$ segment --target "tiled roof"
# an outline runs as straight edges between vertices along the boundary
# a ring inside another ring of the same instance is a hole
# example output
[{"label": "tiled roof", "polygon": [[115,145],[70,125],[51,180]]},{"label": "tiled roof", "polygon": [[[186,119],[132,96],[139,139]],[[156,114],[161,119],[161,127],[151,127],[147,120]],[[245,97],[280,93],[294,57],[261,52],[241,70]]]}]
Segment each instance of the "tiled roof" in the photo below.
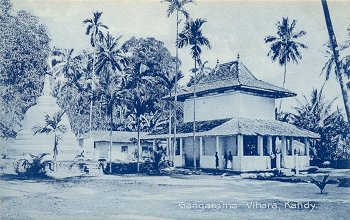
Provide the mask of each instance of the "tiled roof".
[{"label": "tiled roof", "polygon": [[[300,137],[319,138],[319,135],[313,132],[303,129],[297,127],[291,124],[275,120],[250,119],[244,118],[230,118],[232,119],[227,119],[207,121],[197,122],[196,125],[196,132],[198,136],[211,136],[234,135],[240,134],[247,135],[264,135],[279,136]],[[178,130],[177,137],[187,137],[192,136],[192,129],[193,124],[192,122],[188,122],[177,126]],[[167,138],[168,136],[166,129],[147,135],[146,138]],[[183,129],[184,126],[187,129]]]},{"label": "tiled roof", "polygon": [[[137,132],[119,131],[113,131],[112,134],[112,141],[115,142],[125,142],[123,143],[129,142],[133,139],[137,139]],[[108,131],[93,131],[90,137],[96,141],[110,141],[110,132]],[[144,139],[147,134],[146,132],[140,132],[140,138],[143,139]],[[89,134],[85,134],[80,138],[89,138],[90,136]]]},{"label": "tiled roof", "polygon": [[[196,91],[197,95],[205,94],[212,92],[220,92],[231,89],[251,92],[274,97],[278,98],[296,96],[296,94],[288,90],[257,79],[246,67],[245,65],[238,61],[234,61],[226,63],[219,64],[216,68],[197,83]],[[180,100],[190,96],[193,94],[193,86],[187,87],[178,92],[178,96]]]},{"label": "tiled roof", "polygon": [[[201,121],[196,122],[196,132],[202,132],[210,130],[230,120],[231,119],[218,119],[220,120]],[[193,123],[191,122],[186,122],[188,123],[183,123],[177,126],[177,133],[191,133],[193,130]],[[168,134],[169,131],[167,126],[165,126],[162,130],[158,130],[151,133],[151,135],[158,134]]]}]

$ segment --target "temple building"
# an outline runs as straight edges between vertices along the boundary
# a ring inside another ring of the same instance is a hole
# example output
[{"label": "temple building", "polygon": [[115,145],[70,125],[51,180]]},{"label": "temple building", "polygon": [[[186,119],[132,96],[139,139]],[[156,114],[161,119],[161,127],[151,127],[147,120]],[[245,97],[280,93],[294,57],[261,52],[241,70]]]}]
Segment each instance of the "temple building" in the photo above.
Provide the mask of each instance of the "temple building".
[{"label": "temple building", "polygon": [[[23,155],[30,154],[37,156],[43,153],[48,153],[53,156],[53,150],[55,137],[53,133],[45,134],[38,133],[34,135],[34,126],[45,126],[45,116],[48,115],[51,117],[56,113],[62,109],[57,105],[56,100],[51,94],[50,83],[50,75],[45,76],[43,91],[41,96],[37,98],[37,103],[26,111],[21,128],[17,134],[14,144],[10,150],[10,157],[15,158],[22,157]],[[71,126],[66,112],[62,117],[60,124],[65,126],[68,130],[63,134],[62,134],[57,149],[58,147],[57,161],[73,161],[76,156],[81,153],[83,149],[79,147],[77,139],[71,129]]]},{"label": "temple building", "polygon": [[[215,153],[218,152],[219,158],[219,168],[226,168],[238,171],[259,171],[283,168],[309,167],[309,152],[311,140],[319,138],[318,134],[299,128],[291,124],[275,120],[275,103],[277,99],[297,96],[296,94],[288,90],[257,79],[238,58],[234,61],[217,65],[216,68],[206,75],[197,83],[195,104],[196,134],[195,143],[193,138],[194,90],[192,86],[184,89],[178,93],[178,101],[183,103],[184,115],[184,120],[182,124],[177,125],[176,144],[174,159],[175,166],[184,167],[193,167],[196,159],[196,167],[205,168],[216,168]],[[148,140],[153,140],[154,148],[158,140],[166,140],[169,136],[167,127],[163,130],[154,132],[147,136]],[[227,167],[224,158],[224,154],[229,155],[231,151],[233,161]]]}]

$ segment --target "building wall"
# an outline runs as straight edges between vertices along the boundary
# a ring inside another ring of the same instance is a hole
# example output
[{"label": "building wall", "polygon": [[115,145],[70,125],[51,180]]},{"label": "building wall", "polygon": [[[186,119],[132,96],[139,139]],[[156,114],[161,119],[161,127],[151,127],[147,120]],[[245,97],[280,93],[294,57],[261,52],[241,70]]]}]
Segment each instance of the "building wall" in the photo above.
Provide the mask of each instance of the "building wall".
[{"label": "building wall", "polygon": [[[134,152],[137,147],[132,143],[125,143],[113,142],[112,145],[112,161],[120,160],[123,161],[132,161],[133,157],[132,153]],[[100,159],[104,159],[108,160],[109,156],[109,147],[110,143],[109,142],[101,141],[96,141],[95,144],[95,149],[97,154],[97,158]],[[128,146],[128,152],[126,153],[122,152],[122,146]]]},{"label": "building wall", "polygon": [[248,118],[257,118],[261,119],[274,120],[275,118],[275,99],[266,97],[256,96],[251,95],[243,93],[240,93],[239,117]]},{"label": "building wall", "polygon": [[[130,142],[113,142],[112,145],[112,161],[126,161],[124,162],[136,160],[135,159],[133,153],[137,148],[137,146]],[[105,141],[96,141],[95,144],[95,151],[97,158],[95,159],[104,159],[108,160],[109,156],[109,149],[110,143]],[[142,146],[143,148],[148,147],[146,148],[152,147],[152,143],[143,143]],[[122,146],[128,146],[128,151],[126,152],[122,152]]]},{"label": "building wall", "polygon": [[213,156],[214,157],[216,150],[216,137],[210,136],[212,137],[203,137],[203,155],[209,156]]},{"label": "building wall", "polygon": [[[196,120],[201,121],[239,117],[250,118],[269,119],[273,120],[275,113],[275,100],[272,98],[257,96],[250,94],[235,91],[231,92],[209,95],[211,96],[197,97],[196,100]],[[193,99],[191,98],[184,101],[184,122],[188,122],[193,121]]]},{"label": "building wall", "polygon": [[310,165],[310,158],[307,156],[286,156],[285,161],[285,167],[283,168],[287,168],[294,169],[296,165],[299,168],[303,168],[311,166]]}]

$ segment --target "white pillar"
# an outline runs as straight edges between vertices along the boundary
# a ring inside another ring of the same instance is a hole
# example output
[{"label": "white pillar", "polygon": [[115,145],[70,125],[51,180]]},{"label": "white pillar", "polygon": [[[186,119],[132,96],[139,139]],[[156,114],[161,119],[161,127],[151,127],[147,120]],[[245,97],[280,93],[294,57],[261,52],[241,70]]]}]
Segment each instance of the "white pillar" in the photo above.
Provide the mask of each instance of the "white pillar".
[{"label": "white pillar", "polygon": [[290,146],[292,153],[293,156],[295,152],[294,153],[295,149],[295,146],[293,144],[293,139],[294,141],[293,137],[290,137],[289,142],[290,140]]},{"label": "white pillar", "polygon": [[310,147],[309,144],[308,138],[304,138],[305,151],[305,155],[308,156],[309,156]]},{"label": "white pillar", "polygon": [[237,153],[239,166],[239,170],[242,170],[243,168],[242,164],[244,153],[243,139],[243,135],[237,135]]},{"label": "white pillar", "polygon": [[199,142],[199,150],[200,156],[203,155],[203,137],[200,137],[199,140],[200,144]]},{"label": "white pillar", "polygon": [[216,136],[216,153],[217,151],[219,156],[220,154],[220,137],[218,136]]},{"label": "white pillar", "polygon": [[281,138],[281,152],[282,162],[281,166],[285,168],[286,164],[286,149],[287,151],[286,146],[286,138],[287,137],[283,136]]},{"label": "white pillar", "polygon": [[156,139],[153,139],[152,145],[153,144],[152,146],[154,151],[158,150],[156,148]]},{"label": "white pillar", "polygon": [[185,154],[183,152],[183,138],[180,138],[180,150],[181,162],[183,168],[185,165]]},{"label": "white pillar", "polygon": [[180,140],[179,143],[180,141],[179,146],[180,144],[179,149],[179,153],[181,157],[183,154],[183,138],[178,139]]},{"label": "white pillar", "polygon": [[[270,155],[271,155],[272,151],[272,136],[267,136],[267,154]],[[270,156],[268,161],[269,166],[268,166],[270,170],[272,166],[271,160],[272,160]],[[276,157],[275,159],[277,160]]]},{"label": "white pillar", "polygon": [[272,136],[268,136],[267,141],[267,151],[269,155],[272,151]]},{"label": "white pillar", "polygon": [[258,150],[258,154],[259,156],[263,156],[263,136],[258,135],[260,136],[257,137],[257,143],[258,147],[257,145]]},{"label": "white pillar", "polygon": [[279,153],[276,153],[276,168],[278,171],[281,167],[281,154],[279,150]]},{"label": "white pillar", "polygon": [[174,139],[174,142],[172,152],[172,157],[174,163],[175,161],[176,151],[178,144],[177,139]]},{"label": "white pillar", "polygon": [[298,158],[298,154],[295,154],[293,155],[294,159],[294,164],[295,174],[298,175],[299,173]]}]

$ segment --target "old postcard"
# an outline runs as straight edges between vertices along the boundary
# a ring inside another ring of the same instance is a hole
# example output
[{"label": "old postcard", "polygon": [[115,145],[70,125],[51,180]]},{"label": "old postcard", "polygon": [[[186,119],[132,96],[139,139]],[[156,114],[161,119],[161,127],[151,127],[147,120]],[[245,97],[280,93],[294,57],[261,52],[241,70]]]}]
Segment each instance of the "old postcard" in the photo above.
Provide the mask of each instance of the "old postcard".
[{"label": "old postcard", "polygon": [[350,1],[322,0],[287,1],[257,0],[49,0],[0,0],[0,219],[7,219],[265,219],[349,219],[350,209]]}]

